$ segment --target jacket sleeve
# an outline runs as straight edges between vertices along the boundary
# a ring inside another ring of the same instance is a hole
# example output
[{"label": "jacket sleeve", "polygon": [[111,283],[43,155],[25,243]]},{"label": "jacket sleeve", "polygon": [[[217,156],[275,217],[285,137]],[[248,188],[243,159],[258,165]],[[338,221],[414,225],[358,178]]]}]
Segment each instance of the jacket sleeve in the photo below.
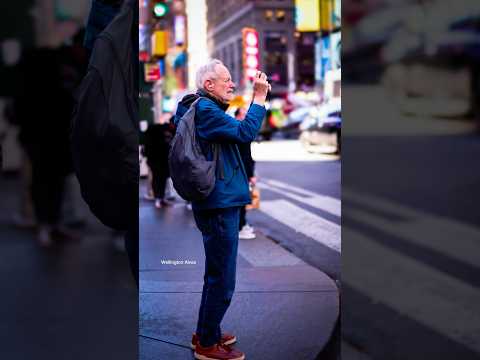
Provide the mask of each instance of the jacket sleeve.
[{"label": "jacket sleeve", "polygon": [[265,108],[257,104],[252,104],[249,109],[243,121],[239,121],[223,112],[219,107],[209,100],[201,100],[197,103],[196,114],[196,121],[195,123],[198,135],[208,141],[241,143],[252,142],[257,135],[260,128],[266,112]]}]

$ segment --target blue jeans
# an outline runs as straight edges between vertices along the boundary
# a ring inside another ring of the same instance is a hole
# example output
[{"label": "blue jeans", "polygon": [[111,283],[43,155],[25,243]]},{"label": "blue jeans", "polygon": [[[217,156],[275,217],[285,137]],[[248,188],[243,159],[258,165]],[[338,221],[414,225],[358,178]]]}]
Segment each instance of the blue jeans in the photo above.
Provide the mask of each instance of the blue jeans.
[{"label": "blue jeans", "polygon": [[236,275],[236,267],[238,246],[239,206],[230,208],[206,210],[194,210],[194,218],[199,229],[202,233],[206,258],[203,290],[202,295],[196,332],[199,337],[201,346],[208,347],[220,342],[221,333],[220,324],[231,302],[235,287]]}]

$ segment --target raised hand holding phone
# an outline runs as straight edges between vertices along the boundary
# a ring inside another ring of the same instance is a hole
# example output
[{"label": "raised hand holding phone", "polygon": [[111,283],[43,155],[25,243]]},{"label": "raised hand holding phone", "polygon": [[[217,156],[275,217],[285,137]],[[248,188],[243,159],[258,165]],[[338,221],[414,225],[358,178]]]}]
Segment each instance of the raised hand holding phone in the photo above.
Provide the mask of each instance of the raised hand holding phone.
[{"label": "raised hand holding phone", "polygon": [[268,91],[272,90],[271,89],[271,86],[267,80],[267,75],[261,71],[257,71],[256,75],[253,82],[253,102],[259,105],[263,106],[265,102]]}]

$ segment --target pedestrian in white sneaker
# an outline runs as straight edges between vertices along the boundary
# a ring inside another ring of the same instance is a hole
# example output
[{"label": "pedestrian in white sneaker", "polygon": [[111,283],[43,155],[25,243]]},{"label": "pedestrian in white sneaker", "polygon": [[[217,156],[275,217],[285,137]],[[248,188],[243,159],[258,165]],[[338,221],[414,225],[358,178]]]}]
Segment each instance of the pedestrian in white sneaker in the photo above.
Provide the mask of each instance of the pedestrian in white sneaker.
[{"label": "pedestrian in white sneaker", "polygon": [[[244,168],[250,183],[250,187],[254,185],[256,180],[254,174],[255,166],[255,162],[251,155],[251,141],[246,143],[238,143],[237,145]],[[239,239],[255,239],[256,237],[253,228],[247,223],[246,216],[246,208],[245,206],[240,209],[239,235]],[[244,118],[246,113],[246,109],[241,107],[235,111],[235,118],[241,122]]]}]

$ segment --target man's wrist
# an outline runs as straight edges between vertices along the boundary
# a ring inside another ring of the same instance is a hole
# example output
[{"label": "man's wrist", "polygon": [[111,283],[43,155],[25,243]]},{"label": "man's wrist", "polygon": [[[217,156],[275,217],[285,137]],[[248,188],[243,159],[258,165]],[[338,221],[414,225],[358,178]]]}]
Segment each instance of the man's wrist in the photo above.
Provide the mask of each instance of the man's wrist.
[{"label": "man's wrist", "polygon": [[261,95],[255,95],[253,99],[253,103],[258,104],[256,105],[264,106],[266,98],[265,96]]}]

